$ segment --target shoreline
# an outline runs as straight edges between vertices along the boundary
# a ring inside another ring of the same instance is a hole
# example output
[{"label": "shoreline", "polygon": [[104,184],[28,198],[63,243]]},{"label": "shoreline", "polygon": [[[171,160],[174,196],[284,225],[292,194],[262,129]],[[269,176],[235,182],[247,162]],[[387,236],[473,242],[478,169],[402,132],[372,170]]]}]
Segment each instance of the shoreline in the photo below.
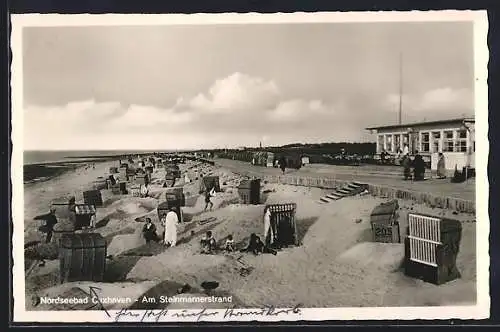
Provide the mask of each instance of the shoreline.
[{"label": "shoreline", "polygon": [[[46,182],[67,173],[67,172],[76,170],[82,167],[88,166],[90,164],[99,164],[105,162],[115,161],[121,158],[114,156],[112,157],[106,157],[73,161],[60,161],[36,163],[23,165],[23,181],[24,185]],[[85,158],[83,157],[71,157],[68,159]]]},{"label": "shoreline", "polygon": [[112,160],[108,160],[95,163],[95,168],[85,168],[85,163],[78,165],[71,169],[66,169],[59,174],[43,180],[29,183],[24,183],[24,233],[25,243],[35,239],[37,231],[37,222],[32,219],[37,215],[47,213],[52,201],[65,197],[73,196],[80,197],[83,190],[89,186],[98,176],[102,176],[108,172],[110,166],[114,166],[116,161]]}]

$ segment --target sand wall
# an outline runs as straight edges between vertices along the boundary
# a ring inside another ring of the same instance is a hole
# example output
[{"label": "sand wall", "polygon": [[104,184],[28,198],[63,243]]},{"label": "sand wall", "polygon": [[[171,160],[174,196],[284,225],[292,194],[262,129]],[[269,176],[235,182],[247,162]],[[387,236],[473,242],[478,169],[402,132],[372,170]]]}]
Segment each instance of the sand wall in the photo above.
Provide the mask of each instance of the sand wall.
[{"label": "sand wall", "polygon": [[[368,183],[368,190],[372,196],[400,199],[413,201],[419,204],[423,204],[433,208],[438,208],[447,209],[459,212],[475,214],[475,202],[473,201],[431,193],[415,191],[407,189],[396,188],[384,185],[374,184]],[[326,189],[333,189],[344,185],[350,181],[340,180],[329,177],[309,177],[286,175],[265,175],[257,172],[235,169],[231,169],[231,171],[242,176],[254,177],[258,177],[270,183],[276,183],[288,185],[315,187]]]}]

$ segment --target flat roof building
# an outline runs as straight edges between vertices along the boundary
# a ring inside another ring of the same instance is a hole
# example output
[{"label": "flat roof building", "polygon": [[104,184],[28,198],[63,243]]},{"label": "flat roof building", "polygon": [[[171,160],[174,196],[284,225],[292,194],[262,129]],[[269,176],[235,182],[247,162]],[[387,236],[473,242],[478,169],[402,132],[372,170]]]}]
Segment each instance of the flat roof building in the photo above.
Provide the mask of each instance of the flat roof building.
[{"label": "flat roof building", "polygon": [[460,169],[465,166],[475,168],[475,117],[463,117],[450,119],[431,121],[427,121],[397,125],[389,125],[365,128],[376,136],[376,143],[377,155],[384,151],[393,155],[397,155],[407,151],[410,155],[414,154],[418,151],[424,158],[431,161],[431,169],[436,169],[438,153],[441,152],[445,155],[445,162],[447,170],[454,170],[455,166]]}]

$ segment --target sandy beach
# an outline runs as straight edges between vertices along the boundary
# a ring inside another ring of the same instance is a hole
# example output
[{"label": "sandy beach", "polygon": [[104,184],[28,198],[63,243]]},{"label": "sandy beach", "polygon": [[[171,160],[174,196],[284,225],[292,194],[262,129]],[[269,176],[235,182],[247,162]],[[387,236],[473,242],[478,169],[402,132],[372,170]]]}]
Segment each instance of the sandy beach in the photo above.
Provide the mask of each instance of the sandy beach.
[{"label": "sandy beach", "polygon": [[[457,263],[462,278],[438,286],[406,277],[401,268],[404,252],[403,244],[373,243],[369,217],[372,209],[388,199],[365,196],[348,197],[328,204],[319,204],[317,200],[326,193],[323,189],[262,183],[261,205],[239,205],[237,189],[240,179],[237,175],[220,167],[188,163],[180,165],[182,173],[194,178],[194,169],[219,176],[222,190],[214,199],[214,211],[203,212],[204,200],[198,193],[198,181],[176,184],[184,186],[186,205],[183,209],[185,223],[180,226],[178,245],[172,249],[156,244],[146,244],[141,234],[144,217],[148,216],[162,230],[156,210],[158,203],[165,200],[165,190],[162,186],[165,174],[163,169],[155,169],[150,187],[150,197],[142,198],[125,195],[112,195],[109,190],[102,190],[104,207],[97,209],[97,231],[106,238],[108,247],[107,254],[112,256],[107,262],[104,283],[96,283],[108,296],[128,296],[135,299],[145,294],[149,296],[175,295],[178,288],[187,283],[192,287],[191,294],[203,293],[199,285],[204,281],[215,280],[220,284],[216,291],[217,295],[231,295],[234,302],[218,306],[251,307],[269,305],[288,307],[299,303],[306,307],[430,306],[473,304],[476,299],[476,259],[475,226],[470,215],[455,214],[451,211],[435,209],[400,200],[399,222],[402,237],[407,226],[406,215],[410,210],[462,220],[462,238]],[[209,229],[220,243],[231,233],[238,248],[245,246],[251,233],[263,234],[262,216],[265,204],[296,202],[297,230],[301,246],[286,248],[274,255],[266,254],[257,256],[239,253],[208,255],[200,254],[199,240]],[[32,220],[34,216],[46,212],[54,199],[73,195],[81,202],[81,191],[99,176],[104,176],[115,162],[97,163],[95,169],[77,169],[43,183],[25,185],[25,241],[39,240],[38,223]],[[31,303],[31,296],[57,295],[74,288],[87,289],[87,282],[75,282],[59,285],[59,260],[47,260],[45,266],[36,266],[26,279],[27,310],[58,309],[41,304],[34,307]],[[166,304],[135,304],[134,308],[163,308]],[[240,276],[242,264],[253,269],[248,276]],[[115,304],[108,308],[121,307]]]}]

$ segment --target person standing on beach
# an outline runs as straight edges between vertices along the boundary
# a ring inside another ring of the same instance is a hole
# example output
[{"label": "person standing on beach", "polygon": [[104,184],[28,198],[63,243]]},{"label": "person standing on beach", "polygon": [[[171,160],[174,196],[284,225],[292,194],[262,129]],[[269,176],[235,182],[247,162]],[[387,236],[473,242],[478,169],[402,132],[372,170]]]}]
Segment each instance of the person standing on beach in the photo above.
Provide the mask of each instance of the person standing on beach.
[{"label": "person standing on beach", "polygon": [[437,171],[437,175],[438,179],[445,179],[446,177],[445,159],[443,154],[441,151],[438,156]]},{"label": "person standing on beach", "polygon": [[404,155],[401,162],[403,169],[404,180],[407,180],[411,178],[411,161],[408,155]]},{"label": "person standing on beach", "polygon": [[206,204],[204,210],[205,212],[210,204],[210,209],[211,211],[213,207],[213,203],[211,202],[211,198],[213,195],[215,191],[213,187],[212,189],[208,190],[205,191],[205,202]]},{"label": "person standing on beach", "polygon": [[416,150],[416,154],[414,158],[414,180],[416,181],[420,181],[424,180],[425,170],[425,163],[421,155]]},{"label": "person standing on beach", "polygon": [[76,199],[73,195],[69,200],[68,204],[69,218],[73,225],[74,226],[76,226]]},{"label": "person standing on beach", "polygon": [[272,227],[271,226],[271,212],[268,206],[265,208],[264,217],[264,240],[266,245],[269,246],[273,244],[274,240],[274,232]]},{"label": "person standing on beach", "polygon": [[48,213],[44,215],[37,216],[33,219],[36,220],[44,220],[46,224],[41,226],[40,225],[39,230],[46,234],[46,238],[45,242],[50,243],[53,233],[53,229],[56,223],[58,222],[56,217],[55,214],[56,209],[52,207]]},{"label": "person standing on beach", "polygon": [[172,207],[165,217],[165,229],[164,244],[173,247],[176,245],[177,239],[177,227],[179,222],[175,207]]},{"label": "person standing on beach", "polygon": [[286,159],[285,157],[281,157],[279,164],[281,170],[283,174],[285,174],[286,168]]}]

